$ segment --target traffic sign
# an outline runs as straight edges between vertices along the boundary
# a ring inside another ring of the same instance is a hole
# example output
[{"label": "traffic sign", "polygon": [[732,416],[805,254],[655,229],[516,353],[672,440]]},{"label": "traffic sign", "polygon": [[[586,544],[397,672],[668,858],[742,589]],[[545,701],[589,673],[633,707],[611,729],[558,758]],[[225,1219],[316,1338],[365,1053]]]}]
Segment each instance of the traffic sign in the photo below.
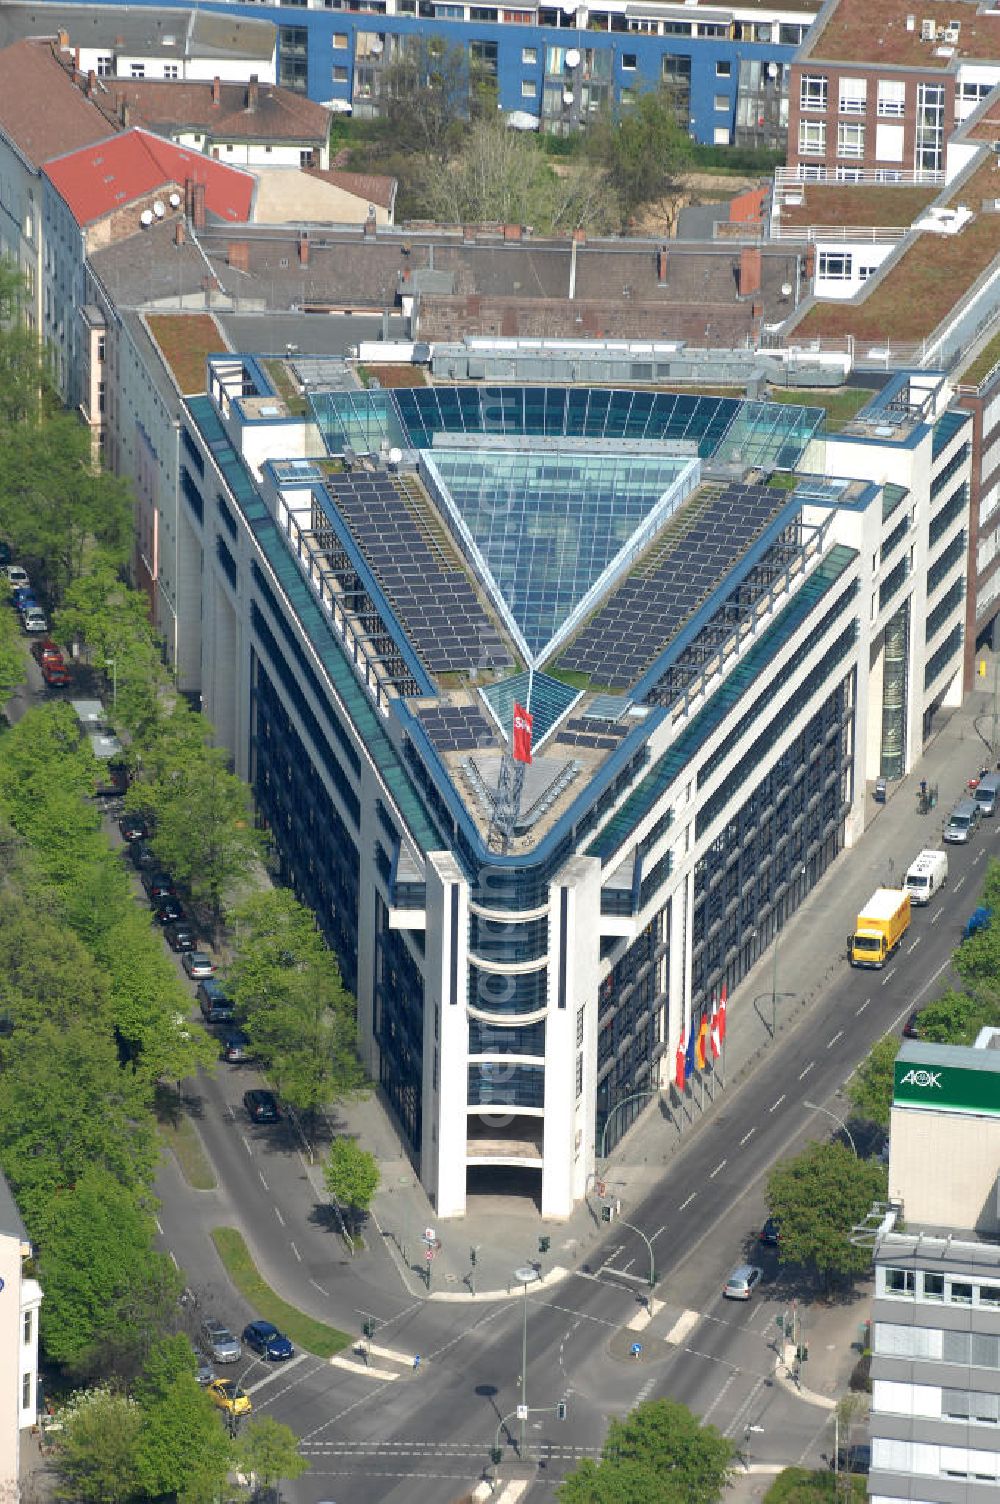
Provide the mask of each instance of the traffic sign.
[{"label": "traffic sign", "polygon": [[516,1417],[519,1421],[529,1419],[529,1407],[525,1404],[518,1404],[516,1408]]},{"label": "traffic sign", "polygon": [[425,1259],[429,1262],[433,1261],[435,1254],[435,1248],[428,1247],[425,1251]]},{"label": "traffic sign", "polygon": [[632,1342],[630,1350],[632,1357],[636,1358],[640,1357],[643,1349],[641,1342]]},{"label": "traffic sign", "polygon": [[437,1239],[436,1230],[430,1226],[424,1229],[423,1237],[423,1241],[430,1244],[436,1243]]}]

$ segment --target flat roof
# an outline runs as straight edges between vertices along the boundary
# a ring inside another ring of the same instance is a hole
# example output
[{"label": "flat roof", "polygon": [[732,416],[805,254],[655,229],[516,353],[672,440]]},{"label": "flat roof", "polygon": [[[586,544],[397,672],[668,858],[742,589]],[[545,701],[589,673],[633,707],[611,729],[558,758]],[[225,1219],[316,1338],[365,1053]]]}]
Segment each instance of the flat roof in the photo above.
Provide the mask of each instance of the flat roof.
[{"label": "flat roof", "polygon": [[[925,0],[923,4],[909,8],[895,0],[838,0],[825,23],[808,37],[799,55],[800,60],[850,61],[871,68],[895,65],[938,71],[949,68],[956,59],[981,58],[991,60],[1000,55],[1000,12],[986,12],[970,0]],[[921,22],[926,18],[935,21],[935,40],[922,41]],[[960,23],[957,40],[947,43],[936,34],[950,28],[955,20]],[[908,29],[907,18],[914,17],[913,29]]]},{"label": "flat roof", "polygon": [[979,1049],[972,1046],[962,1046],[924,1042],[913,1040],[904,1040],[898,1053],[897,1060],[918,1067],[950,1067],[1000,1075],[1000,1051],[992,1049]]}]

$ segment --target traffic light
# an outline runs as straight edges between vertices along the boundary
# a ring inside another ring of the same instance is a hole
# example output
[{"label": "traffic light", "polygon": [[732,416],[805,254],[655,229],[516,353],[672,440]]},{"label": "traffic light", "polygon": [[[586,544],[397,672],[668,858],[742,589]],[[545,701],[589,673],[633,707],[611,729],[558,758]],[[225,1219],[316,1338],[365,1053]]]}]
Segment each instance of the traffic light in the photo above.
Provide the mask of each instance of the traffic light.
[{"label": "traffic light", "polygon": [[498,1447],[494,1447],[490,1449],[490,1458],[491,1462],[494,1466],[498,1466],[502,1460],[502,1449]]},{"label": "traffic light", "polygon": [[475,1267],[477,1263],[477,1248],[473,1246],[474,1247],[470,1247],[469,1256],[471,1266]]},{"label": "traffic light", "polygon": [[366,1319],[363,1324],[363,1335],[369,1340],[373,1337],[375,1328],[373,1319]]},{"label": "traffic light", "polygon": [[808,1360],[808,1346],[804,1344],[799,1344],[796,1349],[796,1358],[800,1363]]},{"label": "traffic light", "polygon": [[603,1203],[601,1209],[601,1218],[602,1222],[610,1223],[612,1219],[612,1209],[610,1203]]},{"label": "traffic light", "polygon": [[547,1254],[551,1246],[551,1241],[550,1237],[546,1235],[541,1235],[538,1241],[538,1250],[540,1254]]},{"label": "traffic light", "polygon": [[567,1403],[564,1399],[557,1402],[556,1411],[557,1419],[561,1421],[565,1421],[567,1417]]}]

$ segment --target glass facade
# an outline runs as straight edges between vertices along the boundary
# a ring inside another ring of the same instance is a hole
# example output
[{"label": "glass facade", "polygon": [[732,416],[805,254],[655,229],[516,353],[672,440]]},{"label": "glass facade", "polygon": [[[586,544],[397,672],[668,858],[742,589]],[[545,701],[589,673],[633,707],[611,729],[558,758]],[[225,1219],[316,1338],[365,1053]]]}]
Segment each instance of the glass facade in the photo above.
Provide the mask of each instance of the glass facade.
[{"label": "glass facade", "polygon": [[599,1155],[610,1152],[632,1125],[649,1099],[643,1093],[654,1085],[653,1066],[663,1052],[662,1021],[667,998],[665,984],[669,962],[668,936],[670,905],[657,914],[614,966],[599,987],[598,1003],[597,1108],[595,1122],[595,1152]]},{"label": "glass facade", "polygon": [[376,895],[376,935],[374,989],[374,1033],[379,1049],[379,1082],[402,1128],[415,1161],[419,1164],[422,1121],[422,1070],[424,1039],[424,1001],[423,980],[418,967],[410,955],[400,932],[389,929],[389,913],[380,895]]}]

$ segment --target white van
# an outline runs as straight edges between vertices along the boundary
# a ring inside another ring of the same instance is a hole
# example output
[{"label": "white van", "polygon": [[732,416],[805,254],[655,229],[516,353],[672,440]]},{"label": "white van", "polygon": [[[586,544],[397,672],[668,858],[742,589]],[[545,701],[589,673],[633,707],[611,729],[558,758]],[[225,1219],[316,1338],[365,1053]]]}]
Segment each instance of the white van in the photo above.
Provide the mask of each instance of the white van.
[{"label": "white van", "polygon": [[1000,799],[1000,775],[991,772],[979,780],[974,795],[975,800],[983,817],[992,817],[995,813],[997,804]]},{"label": "white van", "polygon": [[926,905],[938,890],[945,885],[948,875],[948,856],[943,850],[933,849],[925,849],[920,852],[907,871],[903,886],[910,896],[912,905]]},{"label": "white van", "polygon": [[950,813],[943,834],[944,842],[963,844],[968,842],[978,827],[981,813],[980,808],[972,798],[966,798],[959,801]]}]

